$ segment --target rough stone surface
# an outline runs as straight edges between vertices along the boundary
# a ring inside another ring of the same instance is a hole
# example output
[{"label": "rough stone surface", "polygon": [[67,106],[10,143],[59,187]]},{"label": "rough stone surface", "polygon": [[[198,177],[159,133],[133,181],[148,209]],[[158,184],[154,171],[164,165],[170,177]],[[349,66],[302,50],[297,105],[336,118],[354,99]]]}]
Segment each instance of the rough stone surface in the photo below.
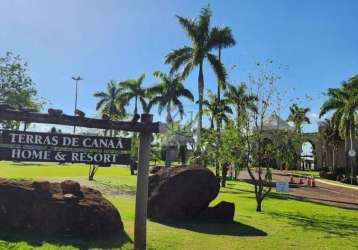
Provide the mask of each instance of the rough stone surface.
[{"label": "rough stone surface", "polygon": [[184,219],[197,218],[202,210],[206,209],[211,201],[217,196],[220,188],[219,181],[211,171],[205,168],[199,168],[173,167],[171,168],[163,168],[149,178],[148,218],[157,220],[174,219]]},{"label": "rough stone surface", "polygon": [[160,166],[155,166],[151,168],[150,171],[151,174],[155,174],[160,170],[163,168]]},{"label": "rough stone surface", "polygon": [[68,181],[60,183],[20,181],[16,181],[0,179],[0,226],[5,227],[27,229],[31,231],[50,235],[59,234],[63,234],[77,237],[92,238],[108,237],[124,233],[123,225],[118,210],[96,190],[85,187],[80,187],[79,183]]},{"label": "rough stone surface", "polygon": [[213,207],[209,207],[202,211],[200,215],[200,218],[205,219],[212,219],[228,221],[233,221],[234,216],[235,212],[235,204],[230,202],[223,201]]},{"label": "rough stone surface", "polygon": [[80,185],[79,183],[71,180],[66,180],[60,183],[60,184],[63,194],[70,194],[79,195],[81,194],[81,190]]}]

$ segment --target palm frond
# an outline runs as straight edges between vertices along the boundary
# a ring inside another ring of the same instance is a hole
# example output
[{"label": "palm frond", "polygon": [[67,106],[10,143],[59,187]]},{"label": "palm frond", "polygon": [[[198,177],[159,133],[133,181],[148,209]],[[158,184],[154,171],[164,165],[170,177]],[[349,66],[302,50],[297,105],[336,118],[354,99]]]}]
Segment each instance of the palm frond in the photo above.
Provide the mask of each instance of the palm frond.
[{"label": "palm frond", "polygon": [[236,42],[230,28],[226,26],[222,27],[214,27],[211,29],[208,44],[208,48],[217,48],[215,49],[222,48],[226,48],[235,46]]},{"label": "palm frond", "polygon": [[187,34],[188,37],[194,42],[196,42],[198,35],[197,31],[198,31],[197,25],[195,19],[190,19],[179,16],[176,16],[178,20],[178,21]]},{"label": "palm frond", "polygon": [[221,81],[225,82],[226,78],[227,75],[226,70],[224,66],[219,60],[216,56],[210,53],[208,53],[207,57],[219,81]]}]

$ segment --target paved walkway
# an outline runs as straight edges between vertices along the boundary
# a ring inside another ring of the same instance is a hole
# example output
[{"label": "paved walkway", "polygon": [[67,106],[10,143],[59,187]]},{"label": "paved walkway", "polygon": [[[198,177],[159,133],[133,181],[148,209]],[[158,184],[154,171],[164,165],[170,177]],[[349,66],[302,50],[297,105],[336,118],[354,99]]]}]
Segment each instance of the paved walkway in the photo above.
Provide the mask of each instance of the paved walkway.
[{"label": "paved walkway", "polygon": [[[336,185],[333,185],[327,182],[321,182],[316,180],[316,187],[311,187],[307,186],[307,179],[303,178],[305,184],[292,188],[289,189],[289,194],[295,196],[299,198],[305,198],[321,203],[332,205],[339,207],[349,208],[354,209],[358,209],[358,189]],[[273,170],[273,181],[290,181],[291,175],[285,171],[281,171]],[[239,179],[244,180],[251,179],[246,171],[241,171]],[[294,182],[299,183],[299,178],[294,176]]]}]

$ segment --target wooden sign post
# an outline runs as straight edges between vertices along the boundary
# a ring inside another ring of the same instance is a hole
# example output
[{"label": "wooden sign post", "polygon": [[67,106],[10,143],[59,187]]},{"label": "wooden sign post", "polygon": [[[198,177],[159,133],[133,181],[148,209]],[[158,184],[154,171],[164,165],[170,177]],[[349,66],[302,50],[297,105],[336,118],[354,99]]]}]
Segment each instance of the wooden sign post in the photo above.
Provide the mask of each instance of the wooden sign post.
[{"label": "wooden sign post", "polygon": [[[150,150],[150,146],[152,139],[152,132],[141,132],[139,138],[140,138],[139,151],[139,157],[137,179],[136,201],[135,206],[135,219],[134,242],[134,250],[146,250],[146,226],[147,212],[148,190],[148,174]],[[154,116],[146,114],[141,115],[141,121],[144,123],[151,123]]]},{"label": "wooden sign post", "polygon": [[[152,139],[152,133],[159,133],[165,131],[165,125],[158,123],[152,123],[153,115],[147,114],[141,114],[141,122],[133,121],[114,121],[73,116],[62,114],[62,110],[51,110],[47,113],[42,113],[17,110],[7,107],[8,105],[0,106],[0,120],[6,120],[19,121],[31,123],[37,123],[54,124],[75,126],[91,128],[120,130],[140,133],[139,157],[135,211],[135,221],[134,250],[146,250],[146,227],[147,211],[148,189],[148,173],[150,153],[150,146]],[[104,155],[85,152],[89,148],[97,148],[95,140],[100,138],[81,136],[68,136],[58,135],[57,137],[48,134],[31,132],[27,133],[15,133],[5,132],[5,142],[9,143],[8,139],[15,140],[10,143],[24,144],[32,150],[23,151],[21,146],[20,151],[7,146],[0,150],[0,159],[11,160],[16,157],[22,160],[62,161],[62,156],[65,159],[69,158],[74,162],[87,162],[94,159],[99,161],[103,159],[112,160],[112,163],[120,163],[127,162],[128,158],[123,154],[116,157],[111,154]],[[54,150],[50,151],[43,147],[54,146],[62,146],[67,140],[75,144],[71,146],[85,148],[79,152],[73,154],[71,150],[65,153]],[[112,145],[119,145],[119,141],[114,138],[107,138],[107,147],[113,149]],[[128,142],[125,138],[120,138],[123,143],[122,149],[128,149]],[[63,144],[57,145],[61,140]],[[0,144],[4,144],[1,140]],[[48,145],[49,143],[56,145]],[[115,150],[119,150],[116,146]]]}]

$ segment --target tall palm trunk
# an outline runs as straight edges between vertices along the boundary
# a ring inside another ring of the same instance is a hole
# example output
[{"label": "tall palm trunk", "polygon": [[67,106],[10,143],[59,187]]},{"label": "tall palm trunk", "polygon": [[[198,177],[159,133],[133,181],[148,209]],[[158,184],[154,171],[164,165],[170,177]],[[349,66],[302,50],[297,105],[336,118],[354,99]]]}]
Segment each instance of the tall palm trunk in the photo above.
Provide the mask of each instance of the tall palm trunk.
[{"label": "tall palm trunk", "polygon": [[167,123],[171,123],[172,122],[171,109],[170,103],[169,102],[166,108],[167,110],[167,119],[166,117]]},{"label": "tall palm trunk", "polygon": [[197,140],[197,150],[200,154],[201,152],[201,136],[202,124],[203,106],[203,97],[204,85],[203,66],[203,60],[200,64],[199,68],[198,85],[199,103],[199,117],[198,121]]},{"label": "tall palm trunk", "polygon": [[135,107],[134,114],[137,114],[138,98],[136,95],[135,100]]},{"label": "tall palm trunk", "polygon": [[[221,142],[221,134],[220,136],[222,120],[220,114],[218,114],[216,124],[217,122],[217,142],[216,151],[217,157],[219,154],[219,149]],[[220,80],[218,80],[217,85],[217,107],[218,109],[221,101],[221,84]],[[219,176],[220,168],[220,164],[218,158],[215,161],[216,176]],[[220,64],[221,62],[221,46],[219,46],[218,53],[218,57]],[[221,111],[220,109],[219,112]]]},{"label": "tall palm trunk", "polygon": [[236,120],[237,124],[238,130],[240,126],[240,110],[241,108],[239,104],[237,104],[237,122]]},{"label": "tall palm trunk", "polygon": [[[165,162],[165,167],[169,167],[171,166],[170,151],[170,146],[171,146],[169,141],[167,141],[166,149]],[[170,102],[169,102],[166,108],[167,108],[167,119],[166,119],[168,124],[171,123],[172,119],[170,109]]]}]

